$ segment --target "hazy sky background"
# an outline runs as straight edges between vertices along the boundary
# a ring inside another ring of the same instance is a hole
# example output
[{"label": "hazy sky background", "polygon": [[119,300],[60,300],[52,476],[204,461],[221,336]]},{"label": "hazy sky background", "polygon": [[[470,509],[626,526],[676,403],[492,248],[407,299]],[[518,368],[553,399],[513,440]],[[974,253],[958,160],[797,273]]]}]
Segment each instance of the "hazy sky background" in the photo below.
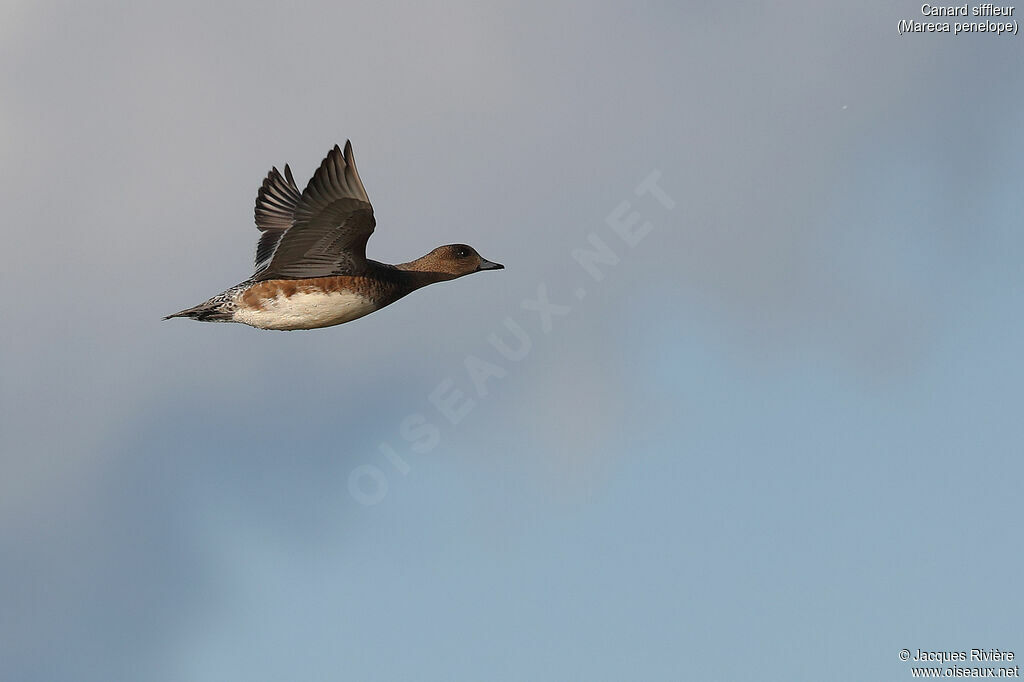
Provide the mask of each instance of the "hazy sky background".
[{"label": "hazy sky background", "polygon": [[[0,150],[4,211],[0,441],[0,680],[345,680],[909,679],[898,650],[998,648],[1024,656],[1022,550],[1022,191],[1024,187],[1024,39],[1000,35],[897,35],[900,18],[919,18],[920,3],[444,3],[64,3],[6,0],[0,7]],[[361,321],[325,330],[286,333],[159,319],[248,277],[256,241],[251,206],[267,169],[289,162],[302,185],[328,149],[350,137],[379,223],[368,252],[386,263],[412,259],[443,243],[466,242],[508,268],[429,288]],[[595,234],[621,258],[598,283],[570,256]],[[477,401],[460,424],[450,424],[428,397],[444,381]],[[606,221],[624,201],[653,228],[635,247],[626,246]],[[359,504],[348,483],[357,467],[376,467],[388,488],[375,506]],[[417,413],[436,430],[437,445],[424,454],[403,438],[402,421]],[[486,339],[494,333],[514,345],[507,318],[531,339],[520,361],[505,360]],[[464,364],[470,355],[500,368],[480,398]],[[568,311],[550,322],[522,304],[541,288]],[[633,191],[654,170],[675,208]]]}]

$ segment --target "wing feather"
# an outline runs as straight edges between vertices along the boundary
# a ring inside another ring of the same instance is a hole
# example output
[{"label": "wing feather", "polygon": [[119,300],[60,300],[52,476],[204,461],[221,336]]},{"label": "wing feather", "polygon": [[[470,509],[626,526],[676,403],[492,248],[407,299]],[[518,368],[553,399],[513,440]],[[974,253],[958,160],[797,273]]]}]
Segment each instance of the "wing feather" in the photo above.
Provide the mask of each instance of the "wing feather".
[{"label": "wing feather", "polygon": [[[292,278],[305,278],[358,273],[366,267],[365,246],[375,226],[372,207],[356,168],[351,143],[347,141],[344,150],[336,145],[327,155],[293,206],[287,202],[293,196],[268,191],[266,215],[269,219],[281,219],[283,211],[292,208],[291,224],[274,243],[267,267],[257,274],[257,279]],[[285,180],[290,179],[290,170],[286,167]]]},{"label": "wing feather", "polygon": [[293,225],[295,209],[301,199],[301,195],[295,183],[289,166],[286,163],[283,177],[275,166],[271,169],[261,186],[256,199],[254,213],[256,226],[262,233],[257,246],[255,265],[257,272],[266,266],[284,234]]}]

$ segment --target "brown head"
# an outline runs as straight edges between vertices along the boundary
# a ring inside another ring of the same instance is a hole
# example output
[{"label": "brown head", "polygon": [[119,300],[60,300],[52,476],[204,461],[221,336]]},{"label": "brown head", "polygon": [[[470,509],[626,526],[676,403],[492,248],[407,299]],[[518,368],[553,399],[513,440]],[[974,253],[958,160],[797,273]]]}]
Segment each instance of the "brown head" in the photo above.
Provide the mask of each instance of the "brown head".
[{"label": "brown head", "polygon": [[475,249],[467,245],[461,244],[453,244],[438,247],[429,253],[411,262],[400,265],[400,269],[436,274],[438,279],[452,279],[483,270],[504,269],[503,265],[489,261],[480,256]]}]

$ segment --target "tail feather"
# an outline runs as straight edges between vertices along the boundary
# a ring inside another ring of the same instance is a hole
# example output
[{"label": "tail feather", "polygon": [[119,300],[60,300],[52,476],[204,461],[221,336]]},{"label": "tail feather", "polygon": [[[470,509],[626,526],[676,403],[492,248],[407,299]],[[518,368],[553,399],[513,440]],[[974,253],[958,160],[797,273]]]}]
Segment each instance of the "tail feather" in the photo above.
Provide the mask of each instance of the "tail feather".
[{"label": "tail feather", "polygon": [[200,321],[205,321],[224,322],[231,321],[232,317],[231,312],[221,310],[219,304],[210,305],[210,301],[190,308],[185,309],[162,318],[164,320],[181,317],[185,317]]},{"label": "tail feather", "polygon": [[174,313],[163,318],[165,320],[180,317],[185,317],[199,321],[222,322],[232,322],[237,305],[236,300],[237,295],[251,285],[253,281],[249,280],[228,289],[198,305]]}]

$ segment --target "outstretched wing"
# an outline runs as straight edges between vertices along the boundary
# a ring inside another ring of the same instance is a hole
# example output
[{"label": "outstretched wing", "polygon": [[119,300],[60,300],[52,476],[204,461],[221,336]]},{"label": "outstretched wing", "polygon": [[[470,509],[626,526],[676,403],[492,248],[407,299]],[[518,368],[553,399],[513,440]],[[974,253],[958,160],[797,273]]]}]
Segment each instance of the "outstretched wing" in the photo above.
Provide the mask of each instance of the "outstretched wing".
[{"label": "outstretched wing", "polygon": [[258,272],[266,266],[284,233],[293,225],[295,209],[302,197],[296,185],[289,166],[286,163],[283,177],[276,167],[269,172],[258,193],[255,206],[255,222],[262,234],[258,243],[255,259],[255,267]]},{"label": "outstretched wing", "polygon": [[292,222],[279,239],[266,268],[256,274],[257,280],[306,278],[359,273],[366,268],[365,245],[375,226],[372,208],[355,166],[350,142],[346,142],[344,152],[336,145],[327,155],[294,206]]}]

